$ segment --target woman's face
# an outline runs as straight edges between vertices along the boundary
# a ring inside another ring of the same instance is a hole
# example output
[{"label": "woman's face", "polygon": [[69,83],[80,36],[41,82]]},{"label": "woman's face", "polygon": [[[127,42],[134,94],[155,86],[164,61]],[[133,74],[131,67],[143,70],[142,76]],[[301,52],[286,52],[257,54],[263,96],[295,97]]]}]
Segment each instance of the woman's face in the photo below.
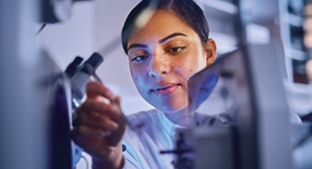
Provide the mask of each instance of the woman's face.
[{"label": "woman's face", "polygon": [[204,47],[199,37],[193,29],[172,13],[158,9],[146,26],[130,37],[128,43],[128,52],[131,75],[134,82],[139,92],[145,100],[158,109],[167,113],[172,112],[176,112],[187,107],[187,81],[190,76],[214,62],[216,53],[216,47],[213,40],[209,39]]}]

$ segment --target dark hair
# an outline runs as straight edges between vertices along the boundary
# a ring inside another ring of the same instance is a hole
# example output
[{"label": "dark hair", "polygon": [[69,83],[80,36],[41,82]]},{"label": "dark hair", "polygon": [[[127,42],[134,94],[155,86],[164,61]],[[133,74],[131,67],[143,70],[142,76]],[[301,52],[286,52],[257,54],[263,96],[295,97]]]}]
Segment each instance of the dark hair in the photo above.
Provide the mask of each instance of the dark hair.
[{"label": "dark hair", "polygon": [[[149,8],[160,9],[173,12],[182,20],[190,26],[199,36],[203,44],[208,40],[209,32],[209,28],[207,20],[202,9],[192,0],[142,0],[139,4],[132,9],[127,18],[123,27],[122,32],[122,45],[124,50],[126,54],[128,53],[127,48],[127,44],[130,37],[134,32],[136,28],[134,24],[139,15],[145,10]],[[153,7],[153,4],[157,6]]]}]

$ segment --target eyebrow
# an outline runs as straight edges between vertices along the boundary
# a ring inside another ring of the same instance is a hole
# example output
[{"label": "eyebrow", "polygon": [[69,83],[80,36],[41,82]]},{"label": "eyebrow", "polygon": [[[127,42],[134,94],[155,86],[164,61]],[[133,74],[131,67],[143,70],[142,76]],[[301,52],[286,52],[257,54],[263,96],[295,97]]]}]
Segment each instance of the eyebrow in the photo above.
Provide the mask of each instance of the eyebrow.
[{"label": "eyebrow", "polygon": [[132,48],[139,47],[143,48],[147,48],[149,46],[142,44],[132,44],[128,47],[128,51]]},{"label": "eyebrow", "polygon": [[[173,33],[165,37],[158,41],[160,44],[163,43],[168,40],[177,36],[181,36],[188,37],[187,35],[179,32],[175,32],[177,33]],[[138,47],[143,48],[147,48],[148,46],[144,44],[137,44],[136,43],[129,45],[128,50],[128,51],[132,48]]]},{"label": "eyebrow", "polygon": [[177,33],[173,33],[167,36],[160,40],[159,39],[159,43],[163,43],[168,40],[177,36],[181,36],[188,37],[187,35],[179,32],[175,32]]}]

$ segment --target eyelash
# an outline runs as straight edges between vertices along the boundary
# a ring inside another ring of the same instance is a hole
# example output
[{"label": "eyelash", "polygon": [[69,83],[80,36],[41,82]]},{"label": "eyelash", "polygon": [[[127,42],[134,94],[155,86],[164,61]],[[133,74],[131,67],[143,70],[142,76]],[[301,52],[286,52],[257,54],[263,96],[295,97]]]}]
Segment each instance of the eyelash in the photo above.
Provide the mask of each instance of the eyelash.
[{"label": "eyelash", "polygon": [[[168,52],[174,54],[176,54],[180,52],[186,48],[185,46],[177,46],[179,47],[174,47],[169,49]],[[147,58],[148,57],[150,57],[146,54],[142,55],[140,55],[133,58],[131,61],[140,62],[141,62]],[[174,50],[179,50],[177,51],[172,51]]]},{"label": "eyelash", "polygon": [[[137,56],[132,59],[131,61],[141,62],[142,61],[148,57],[148,55],[146,54],[138,56]],[[141,58],[143,57],[145,58],[139,60],[137,59]]]},{"label": "eyelash", "polygon": [[[177,46],[179,47],[174,47],[168,50],[169,54],[170,53],[176,54],[180,52],[186,48],[185,46]],[[174,50],[179,50],[177,51],[172,51]]]}]

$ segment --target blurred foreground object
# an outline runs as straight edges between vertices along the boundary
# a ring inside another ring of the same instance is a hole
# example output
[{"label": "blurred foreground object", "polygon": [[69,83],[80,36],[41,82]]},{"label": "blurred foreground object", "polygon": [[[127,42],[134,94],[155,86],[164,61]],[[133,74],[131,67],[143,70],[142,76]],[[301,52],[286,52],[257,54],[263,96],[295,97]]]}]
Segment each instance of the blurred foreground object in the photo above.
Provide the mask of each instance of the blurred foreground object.
[{"label": "blurred foreground object", "polygon": [[41,8],[42,16],[41,21],[44,23],[50,23],[63,22],[69,19],[71,15],[72,11],[73,5],[76,1],[92,1],[90,0],[44,0],[42,1],[41,2]]}]

